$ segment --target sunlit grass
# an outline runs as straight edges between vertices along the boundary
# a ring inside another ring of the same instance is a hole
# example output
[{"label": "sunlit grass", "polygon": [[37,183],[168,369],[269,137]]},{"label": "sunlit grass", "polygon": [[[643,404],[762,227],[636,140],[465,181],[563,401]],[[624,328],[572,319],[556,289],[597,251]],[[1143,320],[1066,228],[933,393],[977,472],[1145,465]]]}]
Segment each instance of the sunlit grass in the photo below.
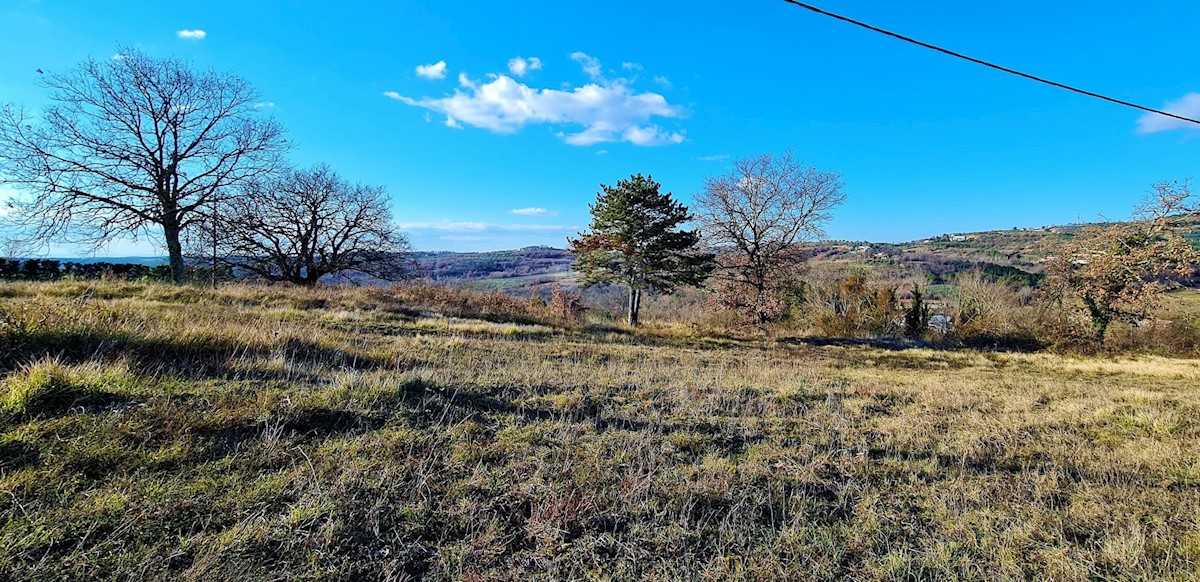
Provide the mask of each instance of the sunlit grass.
[{"label": "sunlit grass", "polygon": [[0,579],[389,579],[617,578],[622,579],[1195,579],[1200,573],[1200,375],[1195,361],[1151,356],[1092,358],[1055,355],[803,346],[763,339],[704,339],[696,330],[665,324],[646,333],[555,325],[550,315],[500,303],[473,315],[442,291],[233,287],[217,290],[113,283],[0,285],[4,322],[0,424]]}]

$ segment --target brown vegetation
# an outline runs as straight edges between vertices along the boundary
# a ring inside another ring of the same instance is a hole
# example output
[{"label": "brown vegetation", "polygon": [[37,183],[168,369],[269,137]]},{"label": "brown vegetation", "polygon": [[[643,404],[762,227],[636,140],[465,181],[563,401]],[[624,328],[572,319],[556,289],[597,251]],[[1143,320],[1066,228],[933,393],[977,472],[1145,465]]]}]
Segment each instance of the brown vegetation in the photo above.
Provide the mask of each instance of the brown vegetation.
[{"label": "brown vegetation", "polygon": [[0,403],[0,578],[364,579],[691,578],[712,579],[1191,578],[1200,570],[1200,417],[1197,362],[1148,356],[1097,359],[1049,355],[800,346],[785,342],[641,335],[551,326],[553,315],[524,301],[431,288],[359,289],[224,287],[216,291],[143,284],[18,283],[1,285],[4,349]]}]

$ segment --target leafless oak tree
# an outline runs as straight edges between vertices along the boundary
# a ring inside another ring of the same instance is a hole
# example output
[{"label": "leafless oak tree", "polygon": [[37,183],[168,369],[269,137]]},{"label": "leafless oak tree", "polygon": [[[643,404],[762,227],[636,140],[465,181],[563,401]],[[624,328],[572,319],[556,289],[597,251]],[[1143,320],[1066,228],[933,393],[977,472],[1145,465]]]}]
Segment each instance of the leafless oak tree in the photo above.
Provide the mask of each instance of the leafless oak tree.
[{"label": "leafless oak tree", "polygon": [[197,240],[196,256],[201,257],[212,249],[219,261],[233,270],[271,281],[290,282],[303,285],[315,285],[325,275],[359,273],[385,280],[395,280],[410,274],[412,262],[407,238],[392,224],[385,188],[348,183],[326,166],[320,165],[308,170],[291,170],[266,180],[256,181],[220,205],[215,221],[215,240]]},{"label": "leafless oak tree", "polygon": [[796,159],[790,151],[782,155],[767,154],[738,160],[728,174],[707,178],[704,190],[696,199],[700,210],[698,216],[708,244],[717,251],[719,267],[714,274],[718,301],[722,307],[742,311],[762,324],[781,313],[786,306],[786,293],[795,286],[802,257],[797,246],[802,241],[823,236],[822,227],[831,218],[833,210],[846,200],[840,173],[818,170]]},{"label": "leafless oak tree", "polygon": [[21,194],[9,202],[16,211],[20,235],[45,245],[54,238],[98,246],[118,235],[138,236],[159,229],[169,255],[173,277],[179,282],[185,274],[181,235],[213,204],[235,187],[273,170],[285,144],[283,127],[260,110],[258,93],[244,80],[236,76],[195,69],[184,61],[154,58],[128,48],[110,60],[87,59],[70,72],[47,75],[42,83],[52,103],[36,117],[22,107],[7,104],[0,112],[0,181],[13,187]]}]

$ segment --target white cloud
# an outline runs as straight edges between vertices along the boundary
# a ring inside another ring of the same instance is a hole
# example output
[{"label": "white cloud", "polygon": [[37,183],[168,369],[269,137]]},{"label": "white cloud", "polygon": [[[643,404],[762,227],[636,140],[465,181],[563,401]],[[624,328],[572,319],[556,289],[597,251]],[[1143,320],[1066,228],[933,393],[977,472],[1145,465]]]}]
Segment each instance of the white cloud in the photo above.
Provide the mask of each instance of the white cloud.
[{"label": "white cloud", "polygon": [[252,105],[256,109],[272,109],[276,107],[276,102],[259,102]]},{"label": "white cloud", "polygon": [[595,81],[603,81],[602,68],[601,64],[599,60],[581,51],[570,54],[570,58],[580,64],[585,74]]},{"label": "white cloud", "polygon": [[111,56],[111,60],[114,61],[121,61],[127,58],[127,56],[123,54],[119,53],[118,53]]},{"label": "white cloud", "polygon": [[539,207],[530,207],[528,208],[522,208],[510,210],[511,214],[527,216],[554,216],[558,215],[558,212]]},{"label": "white cloud", "polygon": [[622,67],[624,70],[636,73],[644,70],[644,66],[639,63],[629,62],[623,62]]},{"label": "white cloud", "polygon": [[[1193,123],[1153,113],[1147,113],[1138,120],[1137,134],[1147,134],[1182,129],[1200,130],[1200,125]],[[1200,119],[1200,93],[1189,93],[1179,99],[1166,103],[1162,110],[1166,112],[1194,119]]]},{"label": "white cloud", "polygon": [[524,77],[528,72],[542,69],[542,61],[536,57],[524,58],[519,56],[512,59],[508,62],[508,69],[515,77]]},{"label": "white cloud", "polygon": [[207,35],[206,31],[199,29],[185,29],[177,31],[177,37],[182,39],[193,40],[201,40],[205,39]]},{"label": "white cloud", "polygon": [[527,224],[497,224],[482,222],[475,222],[442,220],[434,222],[421,222],[401,223],[397,226],[402,230],[415,231],[430,231],[468,233],[480,233],[492,231],[499,232],[542,233],[574,232],[580,228],[576,226],[561,225]]},{"label": "white cloud", "polygon": [[430,230],[460,232],[479,231],[486,230],[488,223],[478,222],[457,222],[445,220],[437,222],[421,222],[401,223],[396,226],[403,230]]},{"label": "white cloud", "polygon": [[673,85],[671,81],[667,77],[663,76],[656,76],[652,79],[655,83],[666,88],[671,88]]},{"label": "white cloud", "polygon": [[624,140],[635,145],[645,146],[668,145],[673,145],[682,143],[685,138],[682,133],[666,131],[656,125],[649,126],[636,126],[626,129],[623,135]]},{"label": "white cloud", "polygon": [[559,131],[558,135],[569,144],[583,146],[601,143],[622,141],[643,146],[678,144],[684,140],[683,133],[666,130],[651,122],[657,118],[681,118],[684,114],[683,108],[670,104],[662,95],[651,92],[636,92],[623,82],[611,85],[594,83],[565,90],[532,88],[508,76],[494,74],[490,82],[480,85],[460,78],[461,87],[446,97],[415,99],[390,91],[383,94],[389,98],[446,115],[449,121],[500,133],[514,133],[527,125],[582,126],[581,130],[573,132]]},{"label": "white cloud", "polygon": [[727,154],[719,154],[717,155],[703,156],[698,158],[699,161],[709,162],[713,162],[724,161],[731,157]]},{"label": "white cloud", "polygon": [[430,80],[440,80],[446,78],[447,63],[443,60],[433,64],[423,65],[417,66],[415,70],[416,74],[421,77]]}]

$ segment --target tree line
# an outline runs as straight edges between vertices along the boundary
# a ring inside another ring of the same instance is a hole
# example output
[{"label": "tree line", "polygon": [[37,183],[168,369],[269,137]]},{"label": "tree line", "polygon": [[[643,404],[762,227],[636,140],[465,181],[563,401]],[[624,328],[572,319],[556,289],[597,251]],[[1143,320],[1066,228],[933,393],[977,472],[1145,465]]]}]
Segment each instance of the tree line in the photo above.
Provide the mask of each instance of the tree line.
[{"label": "tree line", "polygon": [[0,258],[0,280],[15,281],[52,281],[66,278],[75,279],[90,279],[111,278],[129,280],[170,280],[170,269],[165,266],[153,266],[135,263],[88,262],[62,261],[51,259],[10,259]]},{"label": "tree line", "polygon": [[[618,284],[628,288],[627,322],[637,326],[643,295],[668,295],[685,286],[708,287],[715,308],[739,313],[746,322],[762,325],[782,318],[803,301],[806,292],[828,294],[822,303],[830,307],[823,328],[846,331],[850,322],[878,330],[896,330],[917,338],[927,330],[933,315],[922,288],[913,286],[908,306],[900,306],[895,288],[868,289],[860,275],[853,275],[831,289],[809,289],[804,279],[806,257],[801,243],[820,238],[835,209],[847,200],[841,176],[803,163],[790,154],[767,154],[735,161],[730,172],[707,179],[703,190],[694,199],[697,210],[694,214],[651,178],[637,174],[612,186],[604,185],[591,208],[592,220],[588,230],[568,242],[578,258],[573,265],[587,285]],[[1089,322],[1094,342],[1103,343],[1111,323],[1121,321],[1135,326],[1150,319],[1168,291],[1197,274],[1200,256],[1195,245],[1172,227],[1181,218],[1200,212],[1188,181],[1168,181],[1155,184],[1128,223],[1084,228],[1045,262],[1045,274],[1025,277],[1030,286],[1036,286],[1042,303]],[[990,306],[975,305],[961,314],[966,325],[980,318]]]}]

